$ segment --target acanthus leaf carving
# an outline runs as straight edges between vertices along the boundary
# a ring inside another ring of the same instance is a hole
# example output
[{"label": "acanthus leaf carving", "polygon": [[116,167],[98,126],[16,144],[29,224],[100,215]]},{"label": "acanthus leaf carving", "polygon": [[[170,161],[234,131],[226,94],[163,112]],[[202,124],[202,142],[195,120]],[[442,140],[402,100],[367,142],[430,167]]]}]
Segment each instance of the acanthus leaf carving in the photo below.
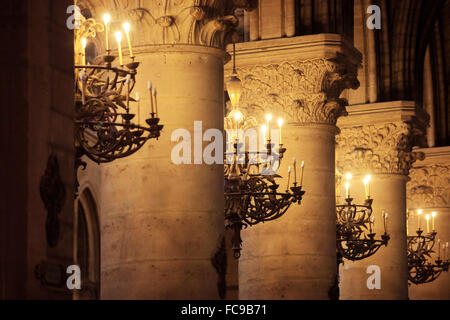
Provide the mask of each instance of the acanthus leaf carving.
[{"label": "acanthus leaf carving", "polygon": [[415,152],[412,150],[414,138],[414,134],[413,125],[408,122],[395,122],[372,125],[364,125],[352,127],[341,128],[341,132],[336,139],[339,150],[339,159],[337,159],[337,167],[340,172],[353,171],[357,170],[361,173],[384,173],[408,175],[413,163],[424,158],[424,154],[420,152]]},{"label": "acanthus leaf carving", "polygon": [[239,8],[250,9],[254,7],[254,0],[238,0],[234,1],[222,0],[157,0],[129,1],[103,0],[95,3],[89,0],[83,0],[84,6],[90,8],[99,13],[106,11],[114,13],[114,19],[122,21],[132,19],[136,29],[140,30],[139,41],[143,44],[188,44],[214,47],[224,49],[226,44],[230,42],[239,21],[234,15],[234,9]]},{"label": "acanthus leaf carving", "polygon": [[269,110],[295,123],[319,123],[335,125],[338,118],[346,114],[347,101],[339,97],[345,89],[356,89],[360,86],[357,77],[357,70],[358,66],[348,63],[344,56],[339,55],[334,59],[323,58],[299,61],[290,61],[277,64],[250,66],[238,69],[238,74],[243,84],[243,92],[240,102],[240,109],[247,110],[248,114],[255,115],[258,119],[262,119],[264,114]]},{"label": "acanthus leaf carving", "polygon": [[411,208],[427,208],[450,207],[450,164],[440,163],[430,165],[415,167],[411,170],[410,175],[411,180],[407,184],[407,192],[408,206]]}]

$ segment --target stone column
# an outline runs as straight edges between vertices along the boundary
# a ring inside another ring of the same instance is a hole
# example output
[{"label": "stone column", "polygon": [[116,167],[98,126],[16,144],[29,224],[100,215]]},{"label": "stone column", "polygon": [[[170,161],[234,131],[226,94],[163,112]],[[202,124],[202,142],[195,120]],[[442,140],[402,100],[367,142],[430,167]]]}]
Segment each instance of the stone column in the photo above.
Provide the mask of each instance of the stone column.
[{"label": "stone column", "polygon": [[[423,209],[425,213],[437,212],[436,223],[437,238],[442,240],[442,244],[450,240],[450,147],[432,148],[420,149],[425,155],[425,160],[416,162],[410,173],[411,180],[407,185],[408,208],[412,214],[409,224],[409,230],[410,234],[417,228],[416,215],[417,209]],[[409,288],[409,298],[415,300],[450,300],[450,273],[442,273],[438,279],[431,283],[419,285],[411,284]],[[433,250],[438,251],[437,247]]]},{"label": "stone column", "polygon": [[[237,24],[237,20],[232,14],[235,7],[231,1],[210,1],[201,8],[196,6],[197,0],[179,2],[165,1],[145,1],[145,8],[137,8],[127,2],[110,2],[108,8],[95,8],[97,16],[106,10],[111,12],[114,19],[120,20],[131,19],[135,37],[141,41],[135,49],[137,59],[141,64],[138,70],[136,91],[141,92],[141,121],[149,117],[150,107],[147,81],[151,80],[157,88],[159,115],[165,127],[159,141],[149,141],[141,151],[130,157],[102,166],[100,205],[101,210],[102,264],[101,295],[105,299],[219,299],[219,289],[223,290],[223,269],[215,270],[214,258],[220,251],[224,232],[223,209],[223,165],[207,165],[202,160],[202,150],[192,149],[190,164],[176,165],[171,159],[172,150],[180,141],[171,142],[171,136],[175,129],[186,129],[192,136],[188,143],[195,141],[198,147],[202,146],[202,133],[211,128],[223,130],[223,65],[228,56],[222,48]],[[194,138],[194,121],[202,121],[202,130]]]},{"label": "stone column", "polygon": [[359,84],[356,78],[361,56],[356,50],[344,46],[340,35],[319,35],[271,40],[237,44],[238,73],[244,88],[240,107],[247,116],[253,116],[263,123],[265,114],[270,112],[275,118],[282,117],[288,122],[283,135],[287,152],[280,172],[286,179],[280,185],[287,183],[287,170],[292,163],[292,158],[296,157],[298,162],[305,161],[304,188],[306,192],[301,206],[293,205],[281,219],[251,227],[243,231],[243,249],[239,264],[239,294],[241,299],[328,299],[328,292],[333,283],[336,268],[335,241],[334,153],[337,118],[345,113],[345,101],[339,98],[345,88],[357,88]]},{"label": "stone column", "polygon": [[[374,200],[373,205],[376,222],[375,231],[379,239],[384,231],[381,214],[384,209],[388,214],[388,232],[391,238],[387,247],[383,247],[373,256],[361,261],[353,262],[345,260],[345,264],[341,269],[341,299],[408,299],[406,233],[406,184],[410,167],[421,153],[412,152],[417,128],[423,129],[416,117],[414,102],[395,102],[353,106],[349,108],[350,117],[341,119],[338,123],[341,133],[337,139],[339,151],[337,166],[340,173],[352,172],[354,176],[353,188],[356,202],[364,202],[362,177],[366,174],[372,174],[371,189],[371,196]],[[381,289],[369,290],[367,286],[367,279],[372,274],[367,274],[367,267],[372,265],[380,266],[381,274]]]}]

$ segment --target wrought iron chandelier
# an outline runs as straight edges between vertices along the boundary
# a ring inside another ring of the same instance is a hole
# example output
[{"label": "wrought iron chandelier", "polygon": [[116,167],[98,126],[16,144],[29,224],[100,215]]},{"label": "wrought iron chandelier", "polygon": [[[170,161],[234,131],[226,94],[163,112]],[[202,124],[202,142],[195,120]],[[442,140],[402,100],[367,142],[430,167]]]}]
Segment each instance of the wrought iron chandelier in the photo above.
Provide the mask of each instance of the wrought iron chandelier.
[{"label": "wrought iron chandelier", "polygon": [[301,167],[301,181],[297,182],[297,164],[294,158],[294,180],[293,185],[290,184],[291,166],[289,170],[288,184],[284,191],[280,191],[280,185],[275,181],[282,177],[277,172],[286,151],[281,141],[281,127],[284,122],[280,119],[278,123],[279,127],[280,139],[279,143],[274,143],[271,138],[270,127],[272,116],[267,114],[267,124],[262,127],[262,136],[259,140],[263,142],[259,150],[251,150],[245,146],[245,140],[240,138],[240,124],[245,122],[242,114],[237,109],[242,90],[242,84],[237,75],[235,64],[235,48],[233,48],[233,73],[227,84],[228,93],[234,109],[227,118],[226,122],[231,123],[235,122],[236,126],[235,137],[227,140],[234,140],[233,144],[227,143],[227,150],[225,154],[225,167],[224,171],[225,187],[225,214],[226,228],[233,230],[232,247],[236,260],[240,257],[242,246],[241,231],[247,227],[277,219],[284,215],[293,203],[300,204],[303,196],[302,186],[304,162]]},{"label": "wrought iron chandelier", "polygon": [[351,174],[347,174],[346,190],[346,196],[345,203],[341,205],[336,205],[337,221],[336,228],[338,263],[343,263],[343,258],[353,261],[362,260],[373,255],[383,246],[387,246],[390,238],[387,232],[387,225],[388,213],[384,212],[382,214],[384,226],[384,234],[381,235],[381,239],[376,239],[376,234],[374,230],[375,219],[372,208],[373,200],[370,196],[370,176],[366,176],[364,179],[366,198],[364,204],[354,204],[353,199],[350,195],[350,186]]},{"label": "wrought iron chandelier", "polygon": [[375,226],[375,219],[372,208],[373,200],[370,194],[370,184],[371,176],[367,175],[363,180],[365,191],[365,197],[364,204],[353,204],[354,199],[350,196],[350,182],[352,175],[347,172],[345,186],[346,192],[344,204],[336,205],[336,276],[335,281],[329,292],[330,299],[335,300],[339,300],[339,269],[341,264],[344,264],[344,259],[352,261],[356,261],[365,259],[373,255],[383,246],[387,246],[390,239],[387,228],[388,213],[383,211],[382,215],[384,227],[384,234],[381,235],[381,239],[376,239]]},{"label": "wrought iron chandelier", "polygon": [[[442,252],[441,249],[441,239],[436,239],[437,233],[435,230],[435,221],[436,213],[432,212],[432,230],[430,233],[429,219],[430,221],[430,215],[425,215],[427,226],[427,234],[422,230],[420,224],[422,210],[419,209],[417,214],[418,218],[418,228],[416,231],[416,235],[407,236],[408,264],[408,280],[415,285],[429,283],[435,280],[444,272],[448,272],[450,264],[448,249],[448,241],[446,244],[442,244]],[[433,249],[437,246],[437,252]],[[437,253],[437,257],[431,257]]]},{"label": "wrought iron chandelier", "polygon": [[[137,70],[140,62],[135,62],[130,39],[130,27],[128,23],[122,24],[127,38],[130,54],[130,62],[125,65],[122,48],[122,31],[116,31],[115,36],[117,41],[118,57],[111,54],[109,27],[112,18],[107,14],[104,18],[104,24],[99,23],[92,19],[85,19],[81,24],[81,28],[76,32],[75,47],[78,52],[76,56],[77,64],[75,68],[76,81],[75,86],[75,130],[76,166],[87,166],[80,158],[85,155],[98,164],[109,162],[132,155],[140,149],[149,139],[158,139],[163,128],[158,117],[157,90],[149,83],[148,88],[150,92],[151,109],[150,116],[142,124],[140,118],[140,101],[138,93],[133,99],[132,94],[135,87]],[[95,57],[89,65],[86,58],[86,49],[89,38],[95,38],[98,32],[106,32],[106,54]],[[132,102],[136,107],[131,107]]]}]

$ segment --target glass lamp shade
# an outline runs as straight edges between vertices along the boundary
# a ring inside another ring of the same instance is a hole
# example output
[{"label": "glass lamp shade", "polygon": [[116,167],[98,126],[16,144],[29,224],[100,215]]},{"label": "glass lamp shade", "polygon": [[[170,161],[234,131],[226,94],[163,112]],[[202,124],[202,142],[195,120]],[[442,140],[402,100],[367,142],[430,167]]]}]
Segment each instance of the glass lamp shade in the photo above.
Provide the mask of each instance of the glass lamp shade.
[{"label": "glass lamp shade", "polygon": [[242,83],[235,72],[234,71],[230,78],[227,82],[227,89],[231,102],[233,108],[237,108],[241,97],[242,89]]}]

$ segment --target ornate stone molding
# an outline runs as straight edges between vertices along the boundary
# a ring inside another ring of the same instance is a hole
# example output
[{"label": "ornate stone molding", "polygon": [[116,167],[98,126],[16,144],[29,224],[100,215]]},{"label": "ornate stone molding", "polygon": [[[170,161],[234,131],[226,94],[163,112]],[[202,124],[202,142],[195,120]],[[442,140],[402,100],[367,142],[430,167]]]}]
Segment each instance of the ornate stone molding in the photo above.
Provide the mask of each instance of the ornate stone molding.
[{"label": "ornate stone molding", "polygon": [[110,12],[117,21],[131,20],[135,30],[140,31],[139,39],[142,44],[188,44],[214,47],[223,49],[230,40],[238,24],[238,20],[234,15],[234,9],[239,8],[251,9],[254,5],[253,1],[249,0],[143,0],[103,0],[99,1],[83,0],[82,4],[96,13]]},{"label": "ornate stone molding", "polygon": [[238,74],[243,84],[243,92],[240,102],[240,109],[246,110],[248,114],[254,115],[258,119],[262,119],[264,114],[269,111],[283,117],[293,123],[318,123],[335,125],[339,117],[347,114],[346,109],[347,101],[339,97],[345,89],[356,89],[360,86],[357,77],[358,66],[348,62],[344,55],[339,54],[334,58],[322,58],[299,61],[290,61],[277,64],[260,65],[238,68]]},{"label": "ornate stone molding", "polygon": [[407,192],[408,206],[411,208],[427,208],[450,207],[450,164],[436,164],[432,165],[415,167],[411,170],[410,175],[411,179],[407,186]]},{"label": "ornate stone molding", "polygon": [[412,165],[416,160],[423,160],[425,154],[412,151],[415,133],[413,126],[410,122],[394,122],[392,123],[386,123],[342,128],[340,135],[337,136],[338,152],[337,167],[340,172],[345,172],[349,171],[363,173],[383,173],[408,175]]}]

